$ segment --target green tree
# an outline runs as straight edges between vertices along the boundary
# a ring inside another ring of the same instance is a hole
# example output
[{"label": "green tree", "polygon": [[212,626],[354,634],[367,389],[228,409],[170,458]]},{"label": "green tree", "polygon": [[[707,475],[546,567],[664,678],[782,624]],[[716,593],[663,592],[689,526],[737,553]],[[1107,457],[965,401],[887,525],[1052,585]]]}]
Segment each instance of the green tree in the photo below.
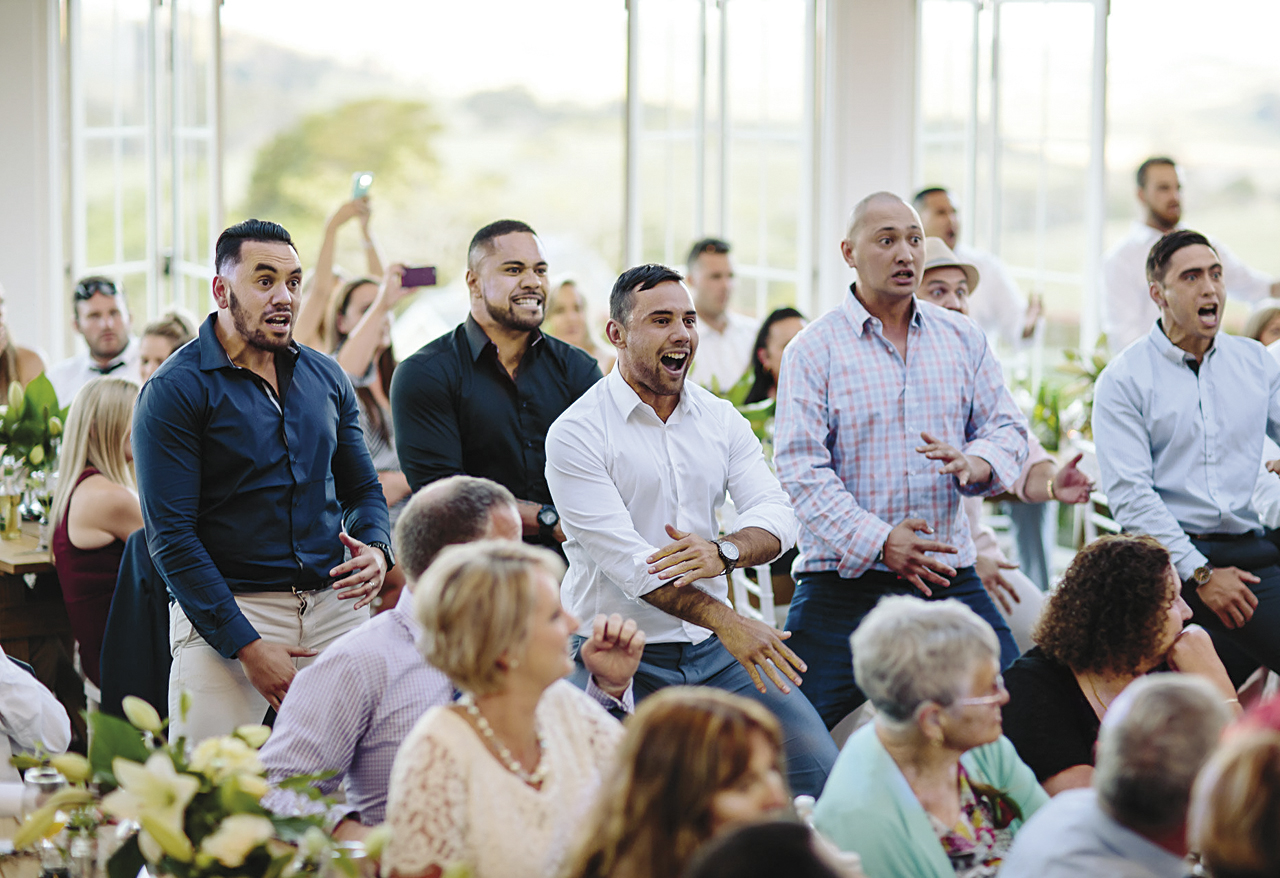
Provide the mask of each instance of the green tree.
[{"label": "green tree", "polygon": [[304,255],[313,253],[319,242],[325,217],[350,196],[351,176],[355,171],[372,171],[376,176],[374,193],[417,188],[430,182],[439,165],[431,144],[441,129],[430,106],[420,101],[381,98],[349,102],[331,110],[308,115],[263,145],[256,153],[242,216],[274,220],[289,228]]}]

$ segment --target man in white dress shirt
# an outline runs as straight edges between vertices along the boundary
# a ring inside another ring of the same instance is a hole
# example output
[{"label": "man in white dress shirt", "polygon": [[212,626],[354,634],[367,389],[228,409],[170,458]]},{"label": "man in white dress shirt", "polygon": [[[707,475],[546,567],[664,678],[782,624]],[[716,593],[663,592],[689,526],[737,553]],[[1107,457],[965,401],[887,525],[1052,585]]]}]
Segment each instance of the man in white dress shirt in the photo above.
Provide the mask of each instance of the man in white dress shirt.
[{"label": "man in white dress shirt", "polygon": [[[770,470],[748,423],[730,404],[687,380],[689,362],[699,350],[698,315],[679,273],[662,265],[645,265],[623,272],[612,290],[607,335],[619,353],[616,368],[556,419],[547,436],[547,480],[567,538],[564,547],[570,564],[561,589],[565,607],[582,619],[615,612],[634,617],[648,640],[634,683],[637,700],[669,684],[710,685],[758,699],[776,714],[783,725],[792,791],[817,796],[838,753],[818,714],[797,688],[805,667],[784,642],[790,635],[736,613],[728,604],[728,576],[734,567],[766,564],[794,544],[799,526],[785,494]],[[716,515],[727,491],[735,502],[738,530],[721,537]],[[591,634],[585,625],[578,637]]]},{"label": "man in white dress shirt", "polygon": [[1265,436],[1280,440],[1280,364],[1256,341],[1219,332],[1226,295],[1220,256],[1201,233],[1177,229],[1157,241],[1148,258],[1149,291],[1161,314],[1145,338],[1123,350],[1103,371],[1096,385],[1093,422],[1101,482],[1115,520],[1127,531],[1151,534],[1169,550],[1195,621],[1210,631],[1236,686],[1258,665],[1280,670],[1280,552],[1275,531],[1264,531],[1252,501]]},{"label": "man in white dress shirt", "polygon": [[721,394],[733,387],[751,366],[755,338],[760,322],[729,309],[734,285],[734,276],[729,243],[713,238],[706,238],[695,243],[690,250],[687,262],[689,287],[692,291],[699,325],[700,343],[690,376],[695,383]]},{"label": "man in white dress shirt", "polygon": [[109,278],[94,276],[79,280],[73,292],[73,326],[87,344],[87,351],[56,363],[47,370],[47,375],[54,387],[61,407],[68,406],[78,390],[92,378],[108,374],[141,383],[139,344],[130,334],[130,320],[124,296]]},{"label": "man in white dress shirt", "polygon": [[[1106,334],[1110,351],[1117,353],[1149,332],[1159,313],[1149,293],[1145,270],[1147,256],[1158,239],[1181,226],[1181,180],[1177,166],[1170,157],[1148,157],[1136,171],[1137,197],[1143,217],[1133,222],[1126,237],[1104,256],[1101,298],[1101,329]],[[1210,241],[1223,267],[1223,281],[1227,296],[1251,302],[1280,294],[1280,282],[1247,266],[1217,241]]]},{"label": "man in white dress shirt", "polygon": [[1042,302],[1038,296],[1028,298],[1019,287],[1001,260],[993,254],[958,242],[960,227],[959,216],[948,191],[941,187],[929,187],[918,192],[912,202],[920,216],[927,237],[941,238],[958,258],[975,266],[983,280],[983,295],[972,303],[969,315],[985,332],[994,346],[999,339],[1012,349],[1032,335],[1042,311]]}]

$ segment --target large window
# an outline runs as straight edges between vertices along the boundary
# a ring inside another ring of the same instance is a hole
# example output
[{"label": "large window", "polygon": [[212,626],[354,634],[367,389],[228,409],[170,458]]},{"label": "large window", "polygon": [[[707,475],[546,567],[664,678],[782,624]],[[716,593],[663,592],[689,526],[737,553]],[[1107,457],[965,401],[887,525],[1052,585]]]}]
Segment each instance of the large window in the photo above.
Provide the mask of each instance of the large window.
[{"label": "large window", "polygon": [[124,288],[136,319],[152,316],[173,302],[199,313],[208,309],[207,280],[212,274],[212,243],[220,217],[217,135],[218,65],[217,0],[72,0],[69,6],[70,86],[70,261],[73,278],[89,274],[106,274]]},{"label": "large window", "polygon": [[919,103],[917,184],[943,184],[959,196],[963,238],[1002,257],[1025,291],[1043,296],[1051,324],[1075,330],[1058,342],[1090,346],[1097,334],[1095,298],[1105,215],[1104,168],[1106,41],[1107,0],[920,0]]},{"label": "large window", "polygon": [[652,260],[680,266],[692,241],[709,234],[727,239],[734,247],[738,283],[734,308],[761,316],[782,303],[813,307],[814,126],[814,76],[817,39],[815,0],[629,0],[629,31],[626,261],[630,264]]}]

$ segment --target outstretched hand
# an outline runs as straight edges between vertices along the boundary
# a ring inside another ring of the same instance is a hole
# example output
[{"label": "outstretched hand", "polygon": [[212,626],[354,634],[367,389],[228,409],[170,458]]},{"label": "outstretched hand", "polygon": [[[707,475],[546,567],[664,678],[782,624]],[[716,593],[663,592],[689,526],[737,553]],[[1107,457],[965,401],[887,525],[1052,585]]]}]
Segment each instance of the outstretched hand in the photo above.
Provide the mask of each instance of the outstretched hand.
[{"label": "outstretched hand", "polygon": [[1084,454],[1079,453],[1057,471],[1051,479],[1053,497],[1060,502],[1070,504],[1079,504],[1087,502],[1090,497],[1094,486],[1092,481],[1085,473],[1078,469],[1078,465]]},{"label": "outstretched hand", "polygon": [[954,474],[959,485],[963,487],[972,484],[982,484],[991,479],[992,471],[989,463],[981,457],[966,455],[954,447],[941,441],[927,432],[921,432],[921,437],[926,444],[916,447],[916,451],[925,455],[928,459],[945,462],[939,471],[939,475]]}]

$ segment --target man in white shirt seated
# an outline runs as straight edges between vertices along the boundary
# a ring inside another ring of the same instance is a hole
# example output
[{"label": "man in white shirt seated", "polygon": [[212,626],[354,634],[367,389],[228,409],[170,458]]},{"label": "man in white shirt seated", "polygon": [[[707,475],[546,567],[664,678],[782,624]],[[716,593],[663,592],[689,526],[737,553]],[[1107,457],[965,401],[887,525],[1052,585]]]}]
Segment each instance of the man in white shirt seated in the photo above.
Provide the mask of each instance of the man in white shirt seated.
[{"label": "man in white shirt seated", "polygon": [[[806,667],[784,643],[790,635],[739,614],[728,604],[728,578],[734,567],[766,564],[794,545],[798,524],[785,493],[769,468],[747,421],[726,401],[687,381],[689,363],[699,352],[698,315],[679,273],[662,265],[646,265],[624,271],[613,288],[606,334],[618,352],[617,367],[556,419],[547,436],[547,480],[565,532],[569,567],[561,588],[566,608],[584,620],[598,613],[633,613],[648,642],[634,681],[638,699],[670,684],[714,686],[759,700],[775,713],[783,726],[792,791],[818,796],[838,752],[820,717],[798,687]],[[737,513],[737,530],[721,538],[716,514],[728,490]],[[579,640],[592,632],[583,625]]]},{"label": "man in white shirt seated", "polygon": [[20,773],[10,763],[10,756],[16,753],[30,753],[40,746],[51,756],[65,752],[71,740],[71,726],[66,710],[53,694],[38,681],[32,673],[15,663],[0,648],[0,816],[19,816],[36,807],[35,792],[24,787]]},{"label": "man in white shirt seated", "polygon": [[730,256],[731,245],[719,239],[706,238],[692,245],[687,261],[688,285],[692,292],[699,326],[700,343],[690,376],[694,382],[719,394],[726,392],[740,380],[752,363],[754,341],[759,327],[759,321],[728,309],[734,288],[734,274]]},{"label": "man in white shirt seated", "polygon": [[[1145,271],[1147,257],[1156,241],[1173,230],[1181,228],[1181,180],[1177,166],[1170,157],[1148,157],[1136,171],[1137,197],[1143,216],[1133,222],[1127,236],[1104,256],[1101,295],[1101,325],[1111,351],[1117,353],[1148,333],[1159,313],[1149,294]],[[1280,282],[1247,266],[1215,239],[1210,241],[1221,263],[1226,296],[1251,302],[1280,295]]]},{"label": "man in white shirt seated", "polygon": [[1280,670],[1280,554],[1275,531],[1264,531],[1252,501],[1265,436],[1280,440],[1280,364],[1256,341],[1219,332],[1226,295],[1220,256],[1201,233],[1177,229],[1157,241],[1147,260],[1150,296],[1161,314],[1145,338],[1123,350],[1103,371],[1096,384],[1093,423],[1102,487],[1115,519],[1125,530],[1153,535],[1169,550],[1195,621],[1210,632],[1237,687],[1258,665]]},{"label": "man in white shirt seated", "polygon": [[983,295],[973,302],[969,315],[984,331],[993,345],[999,340],[1013,350],[1033,334],[1042,312],[1042,302],[1039,296],[1027,298],[1002,261],[994,254],[959,243],[960,220],[948,190],[941,187],[929,187],[918,192],[912,202],[920,216],[926,236],[942,239],[958,259],[973,264],[983,279]]},{"label": "man in white shirt seated", "polygon": [[1102,721],[1098,736],[1096,766],[1092,788],[1068,790],[1054,797],[1021,828],[1000,871],[1001,878],[1073,878],[1086,875],[1116,878],[1182,878],[1188,874],[1186,819],[1193,781],[1215,747],[1229,716],[1220,696],[1208,682],[1190,675],[1157,674],[1136,680],[1114,700]]},{"label": "man in white shirt seated", "polygon": [[[359,839],[385,818],[391,770],[398,747],[428,708],[453,702],[453,686],[443,673],[425,662],[415,645],[421,629],[412,612],[412,587],[445,546],[485,539],[522,540],[522,524],[514,494],[488,479],[460,475],[433,482],[414,495],[398,519],[394,532],[395,552],[407,576],[400,603],[339,639],[293,679],[261,757],[272,785],[292,776],[337,771],[315,786],[329,796],[345,781],[346,802],[325,815],[336,838]],[[585,690],[615,714],[633,709],[630,680],[645,639],[633,623],[620,617],[595,619],[583,657],[591,675]],[[311,800],[287,790],[273,789],[263,803],[276,813],[307,813],[320,810]]]},{"label": "man in white shirt seated", "polygon": [[94,276],[81,279],[73,290],[73,328],[83,337],[88,351],[57,362],[47,370],[47,375],[53,385],[61,406],[67,407],[78,390],[92,378],[108,374],[141,383],[139,344],[130,334],[130,319],[124,296],[109,278]]}]

